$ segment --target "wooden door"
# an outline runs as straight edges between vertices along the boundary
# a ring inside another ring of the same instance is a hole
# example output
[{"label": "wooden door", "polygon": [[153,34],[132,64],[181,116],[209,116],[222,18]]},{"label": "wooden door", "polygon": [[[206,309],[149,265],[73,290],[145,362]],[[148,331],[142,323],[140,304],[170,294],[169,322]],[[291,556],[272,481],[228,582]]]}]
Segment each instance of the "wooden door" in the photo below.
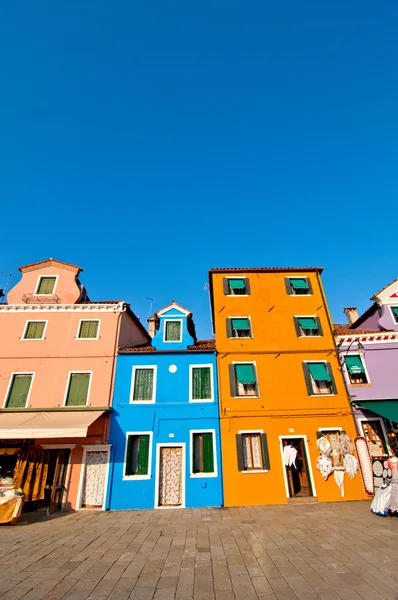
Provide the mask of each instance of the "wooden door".
[{"label": "wooden door", "polygon": [[363,421],[362,424],[364,435],[368,443],[369,449],[371,456],[375,456],[387,454],[385,446],[385,442],[380,420],[369,420],[367,421]]},{"label": "wooden door", "polygon": [[159,506],[182,506],[182,459],[183,455],[181,446],[177,447],[160,447],[159,475]]},{"label": "wooden door", "polygon": [[106,478],[108,465],[108,451],[86,451],[85,468],[82,495],[81,506],[88,508],[102,508],[104,502]]},{"label": "wooden door", "polygon": [[308,461],[304,441],[301,437],[295,439],[287,439],[283,440],[283,447],[292,446],[297,452],[295,463],[290,466],[284,466],[286,472],[288,483],[289,493],[289,497],[313,496],[309,474]]},{"label": "wooden door", "polygon": [[63,494],[64,495],[67,470],[69,462],[70,453],[70,449],[59,450],[53,451],[53,477],[51,484],[51,491],[49,507],[49,513],[62,509]]}]

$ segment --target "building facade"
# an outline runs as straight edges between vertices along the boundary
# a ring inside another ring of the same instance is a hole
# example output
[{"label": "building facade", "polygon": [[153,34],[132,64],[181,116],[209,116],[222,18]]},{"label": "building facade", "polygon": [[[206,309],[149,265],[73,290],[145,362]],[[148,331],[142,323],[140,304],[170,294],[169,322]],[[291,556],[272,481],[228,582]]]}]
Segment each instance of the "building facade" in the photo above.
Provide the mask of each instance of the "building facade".
[{"label": "building facade", "polygon": [[119,301],[91,302],[79,280],[80,267],[50,259],[19,268],[23,277],[8,293],[7,303],[0,304],[0,486],[22,487],[28,500],[51,510],[62,508],[78,509],[83,506],[103,507],[109,467],[109,452],[108,433],[117,347],[148,342],[149,335],[126,303]]},{"label": "building facade", "polygon": [[[311,501],[351,500],[365,498],[360,475],[346,476],[343,440],[351,453],[352,447],[346,435],[352,440],[356,432],[347,392],[336,353],[332,326],[318,268],[296,269],[261,268],[257,269],[214,269],[209,272],[214,327],[216,338],[219,386],[220,420],[223,463],[224,505],[229,506]],[[326,474],[322,469],[321,437],[328,448],[333,447],[333,465]]]},{"label": "building facade", "polygon": [[[398,371],[396,367],[398,359],[398,278],[372,297],[373,305],[359,317],[355,307],[344,309],[349,323],[336,325],[336,340],[344,375],[347,385],[359,433],[365,437],[372,457],[388,456],[388,445],[395,445],[398,432]],[[382,473],[375,473],[375,487],[382,483]]]},{"label": "building facade", "polygon": [[149,331],[153,338],[150,345],[120,349],[117,363],[114,398],[109,440],[112,446],[112,468],[109,480],[107,507],[111,509],[148,509],[155,508],[222,506],[222,484],[215,346],[213,341],[197,341],[191,313],[174,302],[155,314],[149,321]]}]

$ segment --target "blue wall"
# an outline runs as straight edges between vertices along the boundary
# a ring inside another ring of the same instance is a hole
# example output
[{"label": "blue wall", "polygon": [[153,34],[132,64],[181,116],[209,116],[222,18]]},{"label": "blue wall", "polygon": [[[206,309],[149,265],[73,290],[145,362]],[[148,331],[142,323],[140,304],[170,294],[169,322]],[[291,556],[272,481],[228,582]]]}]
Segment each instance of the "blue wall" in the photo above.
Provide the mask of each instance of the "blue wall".
[{"label": "blue wall", "polygon": [[[217,377],[215,352],[193,352],[177,353],[145,352],[119,355],[117,359],[115,386],[109,440],[112,445],[112,457],[109,481],[107,509],[149,509],[155,507],[155,483],[157,470],[156,459],[156,445],[160,443],[185,443],[185,507],[221,506],[223,502]],[[123,480],[126,432],[153,432],[150,480]],[[199,476],[190,476],[190,430],[215,429],[216,462],[217,477],[203,474]],[[133,366],[157,365],[156,398],[153,404],[129,403]],[[214,402],[189,403],[189,382],[190,372],[189,365],[196,364],[213,364]],[[171,364],[178,368],[175,374],[169,371]]]}]

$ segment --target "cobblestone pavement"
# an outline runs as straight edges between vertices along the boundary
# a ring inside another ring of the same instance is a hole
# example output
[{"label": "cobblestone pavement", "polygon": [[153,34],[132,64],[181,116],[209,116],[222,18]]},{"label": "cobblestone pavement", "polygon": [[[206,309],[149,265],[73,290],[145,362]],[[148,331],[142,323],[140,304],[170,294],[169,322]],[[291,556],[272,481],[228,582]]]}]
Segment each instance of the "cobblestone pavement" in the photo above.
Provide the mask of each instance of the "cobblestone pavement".
[{"label": "cobblestone pavement", "polygon": [[0,526],[0,600],[124,600],[130,598],[137,600],[231,600],[235,599],[288,600],[336,600],[340,599],[357,600],[398,599],[398,519],[378,517],[369,513],[369,502],[253,507],[226,509],[214,509],[98,512],[84,511],[54,515],[23,515],[17,526]]}]

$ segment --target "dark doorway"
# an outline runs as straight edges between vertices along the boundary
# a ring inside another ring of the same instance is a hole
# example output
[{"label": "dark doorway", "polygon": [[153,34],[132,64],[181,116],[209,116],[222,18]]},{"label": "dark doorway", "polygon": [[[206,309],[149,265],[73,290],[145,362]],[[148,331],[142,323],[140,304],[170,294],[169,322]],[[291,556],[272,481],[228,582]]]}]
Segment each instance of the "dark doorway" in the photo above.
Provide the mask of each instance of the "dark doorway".
[{"label": "dark doorway", "polygon": [[46,507],[50,513],[61,510],[63,496],[65,489],[66,478],[70,455],[70,449],[56,449],[52,450],[45,450],[48,455],[48,470],[45,489],[45,499],[39,502],[41,507]]},{"label": "dark doorway", "polygon": [[[284,466],[286,473],[290,498],[299,497],[311,497],[313,494],[309,472],[308,461],[307,455],[303,438],[291,438],[287,439],[283,439],[282,441],[284,453]],[[286,465],[285,457],[290,455],[293,464]],[[284,449],[290,449],[289,453]]]}]

